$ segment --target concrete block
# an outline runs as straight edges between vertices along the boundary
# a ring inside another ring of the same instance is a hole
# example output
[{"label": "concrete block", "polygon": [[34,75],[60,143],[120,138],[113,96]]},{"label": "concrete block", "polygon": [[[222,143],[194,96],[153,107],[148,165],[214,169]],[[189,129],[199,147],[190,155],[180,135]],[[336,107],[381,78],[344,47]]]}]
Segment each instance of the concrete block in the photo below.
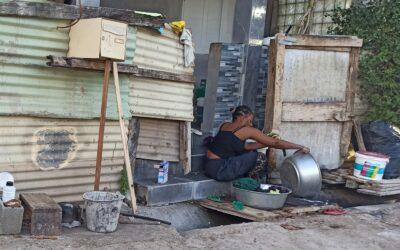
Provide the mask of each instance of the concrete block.
[{"label": "concrete block", "polygon": [[22,206],[17,208],[5,207],[3,204],[2,200],[0,198],[0,235],[17,234],[19,234],[21,230],[23,217],[24,209]]},{"label": "concrete block", "polygon": [[152,179],[140,180],[136,181],[136,190],[137,196],[139,200],[144,202],[147,206],[157,206],[170,204],[192,200],[193,181],[191,181],[175,177],[170,177],[167,184],[160,184],[156,183],[156,179]]}]

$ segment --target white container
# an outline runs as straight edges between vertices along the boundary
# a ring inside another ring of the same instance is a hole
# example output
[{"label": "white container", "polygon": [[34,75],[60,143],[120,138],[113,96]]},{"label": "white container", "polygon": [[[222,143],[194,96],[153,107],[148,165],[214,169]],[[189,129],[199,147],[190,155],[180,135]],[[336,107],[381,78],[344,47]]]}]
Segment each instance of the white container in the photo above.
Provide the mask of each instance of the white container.
[{"label": "white container", "polygon": [[5,184],[7,185],[2,187],[3,190],[2,199],[4,203],[9,201],[13,199],[15,199],[16,188],[14,187],[13,182],[10,182],[10,181]]},{"label": "white container", "polygon": [[369,180],[378,181],[382,180],[382,179],[386,165],[389,161],[389,157],[385,155],[373,152],[360,151],[356,153],[356,158],[355,162],[353,175],[359,178]]},{"label": "white container", "polygon": [[164,161],[160,164],[159,168],[158,179],[158,183],[160,184],[164,184],[168,182],[168,173],[169,163],[168,161]]},{"label": "white container", "polygon": [[104,233],[108,233],[116,231],[117,229],[120,212],[123,201],[122,201],[125,197],[119,194],[115,193],[96,191],[92,191],[84,193],[83,198],[85,202],[86,225],[89,230],[95,232]]}]

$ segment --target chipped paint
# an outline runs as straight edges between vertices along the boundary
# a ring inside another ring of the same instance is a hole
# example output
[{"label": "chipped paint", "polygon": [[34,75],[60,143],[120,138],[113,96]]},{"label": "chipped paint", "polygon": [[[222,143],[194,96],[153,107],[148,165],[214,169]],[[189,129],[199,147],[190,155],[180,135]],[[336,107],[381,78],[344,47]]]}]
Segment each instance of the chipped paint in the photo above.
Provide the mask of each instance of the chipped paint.
[{"label": "chipped paint", "polygon": [[37,166],[42,170],[53,170],[60,169],[68,165],[70,161],[74,159],[78,148],[78,142],[76,136],[76,129],[72,127],[57,128],[57,127],[46,128],[42,128],[36,131],[33,136],[32,159],[33,163]]}]

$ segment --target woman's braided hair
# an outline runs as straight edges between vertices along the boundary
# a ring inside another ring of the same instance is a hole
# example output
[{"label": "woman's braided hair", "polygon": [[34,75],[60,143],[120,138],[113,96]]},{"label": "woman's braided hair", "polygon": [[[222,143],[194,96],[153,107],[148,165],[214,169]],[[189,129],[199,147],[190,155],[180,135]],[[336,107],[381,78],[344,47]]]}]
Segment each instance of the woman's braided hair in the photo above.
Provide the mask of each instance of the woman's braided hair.
[{"label": "woman's braided hair", "polygon": [[232,112],[232,121],[235,121],[238,117],[246,115],[253,114],[253,112],[249,107],[245,105],[243,105],[236,107]]}]

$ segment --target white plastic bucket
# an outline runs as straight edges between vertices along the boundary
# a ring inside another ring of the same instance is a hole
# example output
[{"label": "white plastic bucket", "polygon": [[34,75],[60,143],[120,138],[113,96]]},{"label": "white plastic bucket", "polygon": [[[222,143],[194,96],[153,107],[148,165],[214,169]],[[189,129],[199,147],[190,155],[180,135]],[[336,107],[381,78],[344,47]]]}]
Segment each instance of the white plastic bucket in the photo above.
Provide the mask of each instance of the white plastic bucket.
[{"label": "white plastic bucket", "polygon": [[124,196],[114,193],[97,191],[93,191],[84,193],[83,197],[85,201],[86,215],[86,224],[87,228],[91,231],[103,233],[108,233],[113,232],[117,229],[119,216],[122,203]]},{"label": "white plastic bucket", "polygon": [[382,180],[382,179],[386,165],[389,161],[389,157],[385,155],[373,152],[360,151],[356,153],[356,158],[355,162],[353,175],[359,178],[369,180],[378,181]]}]

